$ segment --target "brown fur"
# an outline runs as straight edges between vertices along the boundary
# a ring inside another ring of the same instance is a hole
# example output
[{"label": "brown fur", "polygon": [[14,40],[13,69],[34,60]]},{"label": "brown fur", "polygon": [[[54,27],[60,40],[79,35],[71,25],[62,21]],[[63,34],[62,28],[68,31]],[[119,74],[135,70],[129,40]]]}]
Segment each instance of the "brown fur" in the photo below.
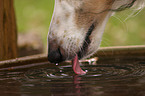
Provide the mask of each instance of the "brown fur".
[{"label": "brown fur", "polygon": [[99,23],[103,21],[108,12],[107,11],[105,12],[101,12],[103,11],[111,8],[114,1],[115,0],[100,0],[102,1],[98,0],[85,0],[85,3],[82,4],[79,9],[76,9],[75,16],[76,20],[75,18],[76,22],[75,20],[77,26],[80,28],[81,27],[88,28],[88,26],[90,26],[93,22],[97,22]]}]

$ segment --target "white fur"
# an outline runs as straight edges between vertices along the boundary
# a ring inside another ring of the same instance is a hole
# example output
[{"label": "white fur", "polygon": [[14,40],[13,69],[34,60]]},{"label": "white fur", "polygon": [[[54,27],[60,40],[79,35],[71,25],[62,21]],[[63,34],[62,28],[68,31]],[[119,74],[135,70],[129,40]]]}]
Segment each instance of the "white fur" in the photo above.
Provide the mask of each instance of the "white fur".
[{"label": "white fur", "polygon": [[[82,0],[75,1],[71,0],[61,0],[61,2],[58,1],[60,0],[55,0],[55,7],[53,16],[53,20],[51,22],[50,30],[48,36],[48,41],[49,39],[53,40],[57,39],[57,43],[64,49],[66,54],[67,54],[67,59],[69,59],[76,54],[77,54],[78,51],[81,50],[82,45],[84,41],[86,34],[87,31],[86,28],[78,28],[74,21],[75,21],[75,9],[79,8],[84,1]],[[100,44],[103,32],[104,32],[105,26],[109,18],[114,12],[109,11],[104,20],[100,25],[99,23],[96,29],[95,29],[91,35],[92,39],[91,37],[92,40],[88,48],[88,51],[84,57],[86,57],[90,56],[95,53],[98,48]],[[121,5],[130,3],[133,0],[115,0],[115,2],[113,4],[112,9],[116,9],[120,7]],[[144,5],[145,0],[138,0],[135,5],[139,8],[142,8]],[[64,15],[69,14],[69,16],[67,17]],[[60,21],[59,22],[59,23],[56,22]],[[89,26],[88,27],[89,29]],[[62,42],[64,43],[61,43]]]},{"label": "white fur", "polygon": [[[54,17],[51,24],[52,25],[54,26],[51,26],[50,30],[53,30],[51,34],[51,31],[49,31],[49,35],[48,38],[57,38],[59,44],[62,40],[63,42],[62,46],[63,50],[64,48],[68,55],[68,59],[70,54],[74,54],[75,52],[79,51],[84,39],[84,35],[86,35],[82,33],[84,32],[83,27],[82,29],[78,29],[76,25],[75,27],[74,20],[74,7],[70,4],[66,2],[65,1],[65,0],[62,1],[61,4],[56,0],[55,2],[55,6]],[[68,14],[70,15],[69,18],[65,18],[64,14]],[[56,24],[58,18],[60,21],[61,19],[60,24]],[[54,34],[55,36],[55,37],[51,35]]]}]

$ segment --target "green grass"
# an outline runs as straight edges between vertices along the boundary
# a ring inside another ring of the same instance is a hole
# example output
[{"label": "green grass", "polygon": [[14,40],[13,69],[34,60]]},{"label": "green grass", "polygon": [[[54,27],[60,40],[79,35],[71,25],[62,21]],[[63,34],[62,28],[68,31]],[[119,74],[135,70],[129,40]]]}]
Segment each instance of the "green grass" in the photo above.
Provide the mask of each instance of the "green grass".
[{"label": "green grass", "polygon": [[[116,15],[110,18],[108,22],[105,30],[105,35],[104,33],[103,39],[102,46],[117,46],[134,45],[145,45],[145,17],[144,19],[145,13],[145,9],[141,11],[138,15],[134,16],[134,15],[126,20],[127,21],[123,21],[133,12],[131,10],[127,10],[122,12],[117,13]],[[106,44],[104,43],[103,42],[106,42]],[[109,45],[106,45],[107,44]]]},{"label": "green grass", "polygon": [[48,30],[52,15],[53,12],[54,0],[14,0],[15,9],[17,22],[18,32],[24,33],[29,32],[35,32],[41,36],[42,36],[43,41],[46,46],[47,44],[47,38]]},{"label": "green grass", "polygon": [[[115,46],[134,45],[145,45],[145,10],[142,10],[138,15],[134,17],[130,17],[129,19],[124,22],[124,21],[128,16],[128,15],[132,13],[132,11],[128,10],[126,11],[117,13],[116,15],[110,18],[108,22],[104,33],[103,40],[101,46]],[[36,32],[41,35],[45,44],[46,46],[47,44],[47,38],[48,30],[51,19],[52,14],[53,12],[54,0],[15,0],[15,6],[16,16],[17,20],[18,32]],[[120,18],[120,20],[118,19],[116,18]]]}]

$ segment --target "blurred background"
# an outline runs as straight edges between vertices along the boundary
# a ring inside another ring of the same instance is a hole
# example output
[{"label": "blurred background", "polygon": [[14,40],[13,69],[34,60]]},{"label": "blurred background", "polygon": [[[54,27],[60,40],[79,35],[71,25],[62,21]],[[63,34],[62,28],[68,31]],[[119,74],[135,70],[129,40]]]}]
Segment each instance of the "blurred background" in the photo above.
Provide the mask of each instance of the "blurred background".
[{"label": "blurred background", "polygon": [[[144,8],[141,12],[130,9],[132,10],[128,10],[121,12],[119,12],[110,18],[107,24],[104,34],[102,42],[101,47],[118,46],[135,45],[145,45],[145,10]],[[38,35],[39,39],[38,41],[42,40],[42,45],[40,46],[45,46],[42,48],[46,49],[43,51],[46,52],[47,46],[47,36],[50,22],[53,11],[54,4],[54,0],[14,0],[15,8],[17,23],[18,32],[24,36],[24,34],[25,34],[26,37],[20,37],[20,42],[22,44],[21,42],[22,38],[25,38],[25,40],[28,35],[26,35],[27,34],[31,34],[29,33],[37,34],[36,38],[36,40]],[[34,35],[30,35],[28,36],[32,36]],[[37,44],[33,44],[36,45],[37,47]],[[32,37],[29,38],[32,39]]]}]

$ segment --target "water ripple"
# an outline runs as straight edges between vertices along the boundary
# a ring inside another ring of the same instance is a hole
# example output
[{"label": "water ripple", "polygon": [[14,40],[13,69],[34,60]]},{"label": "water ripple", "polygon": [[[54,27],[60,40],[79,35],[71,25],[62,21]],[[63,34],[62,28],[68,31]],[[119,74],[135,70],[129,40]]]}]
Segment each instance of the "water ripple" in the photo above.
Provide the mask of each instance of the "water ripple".
[{"label": "water ripple", "polygon": [[[126,78],[126,79],[131,78],[138,78],[136,77],[145,75],[145,71],[142,66],[141,64],[129,64],[131,63],[123,64],[118,64],[120,63],[112,64],[105,64],[89,65],[88,63],[84,63],[83,66],[80,66],[85,70],[87,70],[87,74],[83,75],[77,75],[80,77],[87,81],[88,80],[112,80],[112,79],[116,80],[120,80]],[[41,78],[50,79],[61,79],[74,78],[72,77],[76,75],[74,74],[72,69],[70,65],[66,65],[68,66],[58,66],[51,68],[44,68],[37,70],[39,69],[35,70],[36,69],[32,70],[31,70],[27,72],[26,73],[25,75],[30,79],[43,79]]]},{"label": "water ripple", "polygon": [[[24,95],[22,96],[33,96],[38,95],[42,96],[42,94],[45,96],[144,96],[145,92],[145,60],[144,58],[138,59],[141,57],[134,57],[137,59],[131,58],[129,59],[125,57],[125,59],[109,59],[105,61],[98,61],[98,64],[94,65],[95,64],[84,63],[81,65],[82,69],[87,71],[87,74],[83,75],[77,75],[73,73],[72,67],[70,64],[66,64],[62,66],[62,64],[51,67],[39,68],[30,69],[26,71],[18,72],[1,72],[0,75],[0,84],[2,92],[8,93],[13,92],[18,92],[22,94]],[[10,90],[6,91],[8,90],[6,89],[12,89]]]}]

